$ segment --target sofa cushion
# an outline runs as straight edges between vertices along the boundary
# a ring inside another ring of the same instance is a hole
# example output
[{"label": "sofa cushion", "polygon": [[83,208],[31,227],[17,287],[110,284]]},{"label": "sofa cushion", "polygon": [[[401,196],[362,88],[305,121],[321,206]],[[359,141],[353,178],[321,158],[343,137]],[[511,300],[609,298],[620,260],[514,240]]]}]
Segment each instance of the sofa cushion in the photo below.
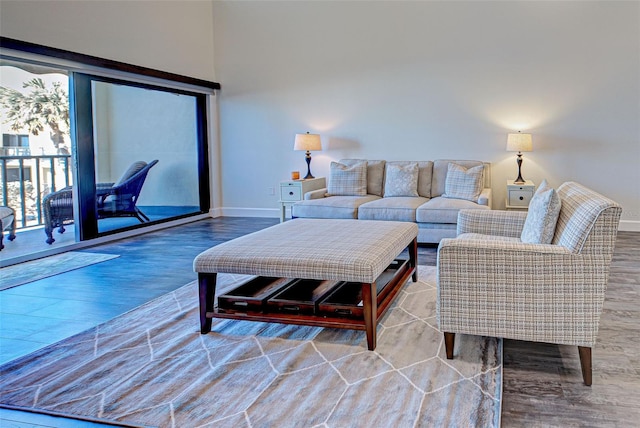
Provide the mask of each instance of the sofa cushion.
[{"label": "sofa cushion", "polygon": [[367,163],[363,161],[351,165],[347,165],[336,162],[331,162],[330,167],[330,174],[327,193],[331,196],[365,196],[367,193]]},{"label": "sofa cushion", "polygon": [[453,199],[463,199],[476,202],[482,190],[483,169],[483,165],[467,168],[451,162],[448,166],[447,176],[445,182],[445,192],[442,197]]},{"label": "sofa cushion", "polygon": [[352,219],[357,219],[358,207],[363,204],[381,198],[378,196],[372,195],[360,196],[335,196],[318,199],[309,200],[305,200],[292,205],[292,216],[301,218]]},{"label": "sofa cushion", "polygon": [[363,220],[405,221],[412,222],[416,222],[416,208],[425,203],[429,199],[420,197],[393,197],[391,198],[383,198],[362,204],[358,209],[358,219]]},{"label": "sofa cushion", "polygon": [[530,201],[527,216],[521,234],[521,241],[525,243],[540,244],[547,244],[551,243],[555,232],[557,222],[561,207],[561,201],[558,195],[554,189],[548,185],[547,181],[543,180]]},{"label": "sofa cushion", "polygon": [[403,165],[390,163],[386,165],[384,192],[384,197],[417,197],[418,195],[417,189],[418,185],[418,167],[417,163],[412,163]]},{"label": "sofa cushion", "polygon": [[351,166],[360,162],[367,162],[367,194],[381,196],[383,196],[384,170],[386,161],[382,160],[345,159],[344,159],[339,161],[340,163]]},{"label": "sofa cushion", "polygon": [[[433,162],[433,170],[431,186],[431,197],[441,196],[445,191],[445,184],[448,171],[448,166],[451,162],[466,168],[470,168],[485,164],[481,161],[469,160],[437,160]],[[484,183],[488,181],[484,175],[487,171],[483,171],[483,187],[485,187]]]},{"label": "sofa cushion", "polygon": [[460,199],[450,199],[441,197],[437,197],[431,199],[416,209],[416,221],[422,223],[457,223],[457,217],[460,209],[489,209],[488,206],[479,205],[471,201]]}]

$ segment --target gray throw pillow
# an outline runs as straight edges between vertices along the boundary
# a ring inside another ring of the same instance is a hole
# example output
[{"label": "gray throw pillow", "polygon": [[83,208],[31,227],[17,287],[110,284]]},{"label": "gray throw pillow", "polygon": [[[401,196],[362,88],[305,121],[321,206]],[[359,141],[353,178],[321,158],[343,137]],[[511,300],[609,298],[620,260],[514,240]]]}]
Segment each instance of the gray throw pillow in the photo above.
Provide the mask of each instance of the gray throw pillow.
[{"label": "gray throw pillow", "polygon": [[548,244],[552,242],[555,232],[556,225],[559,215],[561,207],[561,200],[555,190],[549,186],[546,180],[543,180],[531,200],[529,206],[527,215],[523,229],[521,233],[521,240],[523,243],[544,244]]},{"label": "gray throw pillow", "polygon": [[414,163],[405,165],[393,164],[387,163],[386,168],[384,192],[384,197],[400,197],[405,196],[414,197],[418,197],[418,164]]},{"label": "gray throw pillow", "polygon": [[350,166],[335,162],[331,162],[330,167],[330,176],[327,191],[328,195],[339,196],[365,196],[367,191],[367,162],[360,162]]},{"label": "gray throw pillow", "polygon": [[456,199],[462,199],[477,202],[482,191],[483,181],[483,175],[484,165],[479,165],[468,169],[460,165],[453,163],[449,163],[445,184],[445,192],[441,197]]}]

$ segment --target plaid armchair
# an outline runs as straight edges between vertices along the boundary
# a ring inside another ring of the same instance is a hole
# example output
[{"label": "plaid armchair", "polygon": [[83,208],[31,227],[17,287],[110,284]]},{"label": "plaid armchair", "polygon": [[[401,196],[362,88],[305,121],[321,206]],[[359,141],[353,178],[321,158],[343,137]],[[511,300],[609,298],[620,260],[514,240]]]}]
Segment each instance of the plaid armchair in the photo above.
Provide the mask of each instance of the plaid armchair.
[{"label": "plaid armchair", "polygon": [[438,288],[437,315],[439,328],[444,334],[447,358],[453,358],[455,333],[489,336],[578,346],[584,384],[592,384],[591,348],[595,345],[605,294],[621,210],[617,203],[575,182],[566,182],[557,190],[562,204],[552,244],[529,244],[521,242],[520,236],[527,214],[523,212],[472,210],[461,210],[458,219],[458,237],[454,239],[442,239],[438,249]]}]

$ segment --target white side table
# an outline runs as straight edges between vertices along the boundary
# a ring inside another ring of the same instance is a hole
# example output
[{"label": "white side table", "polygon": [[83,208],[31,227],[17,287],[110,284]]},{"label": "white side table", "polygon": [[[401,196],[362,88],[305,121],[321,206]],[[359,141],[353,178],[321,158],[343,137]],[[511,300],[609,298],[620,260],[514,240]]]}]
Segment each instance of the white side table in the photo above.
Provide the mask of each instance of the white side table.
[{"label": "white side table", "polygon": [[506,209],[519,209],[524,210],[528,209],[529,204],[535,192],[535,184],[529,180],[525,180],[525,184],[515,184],[513,180],[507,180],[507,186]]},{"label": "white side table", "polygon": [[286,208],[291,206],[297,202],[303,200],[305,193],[326,187],[326,181],[324,177],[316,178],[304,180],[294,180],[284,181],[280,183],[280,199],[279,203],[281,204],[280,222],[285,222]]}]

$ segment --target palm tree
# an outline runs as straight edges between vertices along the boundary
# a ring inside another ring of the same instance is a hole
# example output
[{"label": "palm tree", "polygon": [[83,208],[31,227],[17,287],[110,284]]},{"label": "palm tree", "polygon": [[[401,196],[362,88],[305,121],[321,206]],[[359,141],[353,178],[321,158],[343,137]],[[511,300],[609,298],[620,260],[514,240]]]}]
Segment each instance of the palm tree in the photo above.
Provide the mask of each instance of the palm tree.
[{"label": "palm tree", "polygon": [[38,77],[23,83],[23,88],[31,90],[27,94],[5,87],[0,87],[0,105],[5,115],[5,123],[10,124],[12,130],[19,132],[23,129],[28,129],[29,133],[37,136],[48,127],[50,131],[50,137],[59,154],[70,154],[70,149],[65,139],[69,134],[69,104],[68,95],[59,82],[53,82],[52,87],[47,88],[44,81]]}]

